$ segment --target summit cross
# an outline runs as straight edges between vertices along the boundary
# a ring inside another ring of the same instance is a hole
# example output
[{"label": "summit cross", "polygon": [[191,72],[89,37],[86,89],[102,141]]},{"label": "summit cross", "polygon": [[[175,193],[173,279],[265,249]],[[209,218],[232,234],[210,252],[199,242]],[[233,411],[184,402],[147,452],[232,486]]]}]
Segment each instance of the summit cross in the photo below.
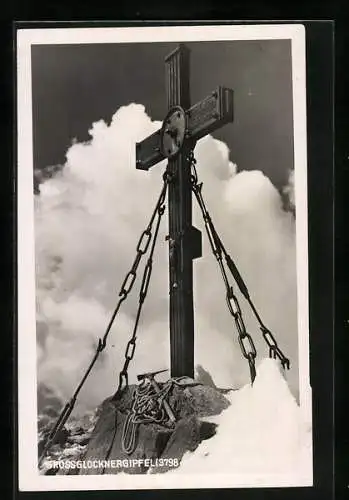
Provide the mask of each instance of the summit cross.
[{"label": "summit cross", "polygon": [[193,106],[190,103],[190,50],[183,44],[181,44],[165,58],[166,72],[166,88],[168,112],[160,129],[136,145],[136,169],[146,170],[167,158],[170,180],[168,188],[169,234],[167,238],[169,243],[169,301],[171,377],[189,376],[194,378],[194,321],[193,298],[193,260],[202,256],[201,232],[192,225],[192,213],[191,164],[190,153],[199,139],[233,120],[233,90],[220,86],[204,99]]}]

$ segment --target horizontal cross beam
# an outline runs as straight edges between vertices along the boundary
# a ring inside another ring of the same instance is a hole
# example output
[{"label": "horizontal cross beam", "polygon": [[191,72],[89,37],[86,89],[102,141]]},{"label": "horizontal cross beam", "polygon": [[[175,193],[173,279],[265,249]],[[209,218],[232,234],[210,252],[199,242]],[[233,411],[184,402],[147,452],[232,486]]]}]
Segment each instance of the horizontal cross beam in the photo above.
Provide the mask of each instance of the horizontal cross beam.
[{"label": "horizontal cross beam", "polygon": [[[233,90],[220,86],[206,98],[194,105],[190,109],[186,111],[187,123],[187,134],[192,140],[196,141],[205,135],[209,134],[226,124],[233,121]],[[136,144],[136,169],[147,170],[154,165],[165,159],[165,156],[161,153],[160,144],[160,129],[142,141]]]}]

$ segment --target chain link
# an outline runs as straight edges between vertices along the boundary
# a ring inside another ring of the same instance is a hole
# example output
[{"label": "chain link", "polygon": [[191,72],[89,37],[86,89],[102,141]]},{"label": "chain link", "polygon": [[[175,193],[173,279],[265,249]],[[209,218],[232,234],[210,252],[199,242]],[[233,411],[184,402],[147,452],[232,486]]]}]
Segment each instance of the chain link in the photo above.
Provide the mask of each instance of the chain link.
[{"label": "chain link", "polygon": [[[132,360],[134,355],[136,344],[135,339],[132,339],[128,342],[125,354],[125,358],[131,360]],[[130,353],[129,352],[130,347],[132,349]]]},{"label": "chain link", "polygon": [[[146,229],[142,234],[139,241],[137,245],[137,252],[143,255],[147,252],[151,240],[151,236],[152,236],[150,229]],[[142,244],[144,244],[144,248],[142,248]],[[143,240],[145,240],[145,243],[143,243]]]},{"label": "chain link", "polygon": [[232,286],[230,287],[226,297],[229,310],[234,317],[237,315],[241,315],[241,310],[237,297],[234,295]]},{"label": "chain link", "polygon": [[139,297],[140,299],[140,303],[144,301],[147,294],[148,289],[150,281],[150,279],[152,271],[152,261],[148,261],[145,267],[145,268],[142,280],[140,293]]},{"label": "chain link", "polygon": [[290,362],[288,358],[286,358],[278,346],[278,345],[272,333],[266,327],[262,326],[261,329],[263,337],[267,344],[269,348],[269,356],[274,359],[278,358],[282,364],[283,368],[289,369],[290,367]]},{"label": "chain link", "polygon": [[119,294],[119,296],[127,296],[130,292],[133,287],[136,277],[136,271],[132,270],[128,272],[122,285]]},{"label": "chain link", "polygon": [[[257,354],[255,346],[251,336],[245,331],[244,335],[240,334],[239,335],[238,340],[244,357],[248,360],[250,355],[252,358],[256,358]],[[245,342],[246,338],[248,342],[248,346],[246,346]],[[248,347],[248,349],[245,348]]]}]

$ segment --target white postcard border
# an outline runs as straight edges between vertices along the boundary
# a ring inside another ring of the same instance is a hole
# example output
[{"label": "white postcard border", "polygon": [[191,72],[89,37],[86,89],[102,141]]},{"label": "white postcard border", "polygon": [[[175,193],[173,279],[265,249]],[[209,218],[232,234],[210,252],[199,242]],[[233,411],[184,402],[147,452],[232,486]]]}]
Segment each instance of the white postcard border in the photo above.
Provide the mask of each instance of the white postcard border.
[{"label": "white postcard border", "polygon": [[[99,28],[66,28],[22,29],[17,31],[18,125],[18,304],[18,441],[19,487],[21,491],[149,489],[174,488],[272,487],[290,486],[286,479],[279,476],[268,477],[223,475],[183,475],[179,486],[178,476],[169,474],[148,475],[56,476],[39,476],[37,462],[37,409],[36,340],[35,312],[36,308],[35,285],[34,217],[31,65],[31,45],[36,44],[127,43],[154,42],[290,39],[292,43],[293,106],[296,220],[299,375],[300,404],[304,417],[311,423],[311,390],[309,382],[309,324],[308,301],[308,246],[307,171],[306,115],[305,28],[299,24],[283,24],[279,25],[238,25]],[[310,486],[309,478],[304,478],[304,486]]]}]

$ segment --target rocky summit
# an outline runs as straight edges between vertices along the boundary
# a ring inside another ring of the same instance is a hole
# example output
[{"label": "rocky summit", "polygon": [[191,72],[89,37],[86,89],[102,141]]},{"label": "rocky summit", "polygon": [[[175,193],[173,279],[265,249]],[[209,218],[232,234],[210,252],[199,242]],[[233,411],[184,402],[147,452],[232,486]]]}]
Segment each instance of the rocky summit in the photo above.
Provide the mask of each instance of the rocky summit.
[{"label": "rocky summit", "polygon": [[[139,423],[135,428],[133,449],[125,451],[124,443],[125,423],[132,406],[137,386],[131,385],[125,389],[117,399],[108,398],[99,406],[95,412],[82,420],[73,422],[62,429],[59,442],[54,445],[42,467],[42,474],[116,474],[122,472],[130,474],[163,473],[178,465],[186,452],[195,450],[201,441],[208,439],[215,434],[216,424],[205,421],[205,417],[218,415],[231,404],[224,395],[226,391],[190,380],[186,385],[172,385],[166,398],[175,418],[175,422],[163,421],[158,423],[150,422]],[[103,464],[99,467],[66,469],[45,469],[45,462],[49,460],[79,460]],[[117,468],[109,465],[118,462]],[[164,384],[158,383],[160,391]]]}]

